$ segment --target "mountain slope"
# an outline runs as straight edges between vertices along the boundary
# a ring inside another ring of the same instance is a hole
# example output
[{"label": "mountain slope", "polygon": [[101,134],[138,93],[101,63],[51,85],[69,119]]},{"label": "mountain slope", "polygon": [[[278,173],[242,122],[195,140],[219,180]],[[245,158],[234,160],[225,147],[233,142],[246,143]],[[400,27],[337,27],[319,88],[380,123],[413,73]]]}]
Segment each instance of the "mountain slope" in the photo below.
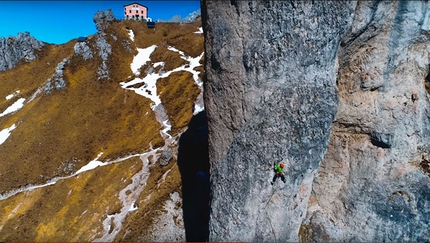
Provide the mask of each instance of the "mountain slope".
[{"label": "mountain slope", "polygon": [[[175,234],[165,234],[166,240],[180,240],[185,238],[180,207],[181,181],[176,161],[178,140],[193,115],[192,106],[194,102],[202,104],[197,98],[201,92],[203,37],[199,31],[200,23],[179,24],[158,22],[155,29],[148,29],[144,23],[131,21],[111,21],[107,28],[92,36],[83,44],[73,40],[63,45],[45,45],[33,62],[19,64],[13,69],[0,73],[1,86],[0,97],[14,96],[0,101],[0,110],[4,111],[16,101],[22,102],[22,108],[12,113],[0,117],[0,130],[6,134],[6,129],[11,128],[10,135],[0,146],[0,204],[3,211],[0,215],[0,241],[57,241],[128,240],[132,241],[147,240],[157,221],[167,221],[168,215],[176,215],[178,220],[167,224]],[[137,54],[152,47],[156,47],[147,60],[138,59]],[[143,95],[153,90],[152,97],[159,97],[161,103],[155,106],[152,100]],[[163,212],[163,207],[171,207],[170,211]],[[151,75],[152,81],[144,78]],[[150,82],[157,86],[151,88]]]}]

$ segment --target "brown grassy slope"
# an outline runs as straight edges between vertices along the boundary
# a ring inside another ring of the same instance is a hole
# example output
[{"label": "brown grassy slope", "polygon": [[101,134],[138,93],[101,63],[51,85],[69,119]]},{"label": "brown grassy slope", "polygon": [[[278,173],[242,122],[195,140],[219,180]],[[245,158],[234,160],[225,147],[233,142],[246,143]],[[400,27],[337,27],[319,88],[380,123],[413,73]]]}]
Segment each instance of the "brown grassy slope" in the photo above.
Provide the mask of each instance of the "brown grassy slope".
[{"label": "brown grassy slope", "polygon": [[[124,51],[121,42],[121,38],[128,38],[128,34],[124,29],[115,31],[118,41],[114,42],[108,34],[108,39],[113,47],[113,53],[109,62],[111,77],[115,77],[119,80],[98,81],[96,72],[101,62],[100,58],[96,58],[85,61],[79,56],[72,57],[65,69],[65,78],[68,84],[66,89],[41,96],[32,102],[34,103],[12,116],[18,117],[21,122],[6,142],[0,146],[0,171],[5,172],[0,178],[0,193],[28,184],[43,183],[50,178],[63,175],[72,172],[66,169],[72,163],[74,171],[83,166],[100,152],[104,152],[103,158],[114,158],[128,154],[142,152],[148,148],[148,144],[152,141],[154,146],[160,146],[163,142],[158,132],[160,127],[149,107],[149,100],[138,95],[133,92],[122,89],[118,83],[131,74],[130,65],[134,54]],[[87,45],[95,46],[93,38]],[[43,66],[35,66],[34,69],[43,69]],[[38,85],[43,82],[37,79]],[[98,53],[95,47],[93,53]]]},{"label": "brown grassy slope", "polygon": [[164,106],[172,126],[170,134],[174,136],[180,131],[187,126],[192,116],[192,104],[196,99],[200,92],[200,89],[193,79],[192,73],[182,71],[172,73],[168,78],[160,79],[157,83],[157,90]]},{"label": "brown grassy slope", "polygon": [[[144,152],[151,141],[154,146],[160,146],[163,142],[159,134],[160,127],[149,107],[149,100],[130,91],[121,88],[119,82],[126,80],[131,75],[130,62],[136,52],[128,53],[123,46],[123,41],[129,41],[132,47],[144,48],[154,44],[165,47],[168,39],[163,33],[181,33],[188,38],[197,38],[201,44],[197,56],[203,51],[203,35],[192,33],[198,30],[195,25],[165,24],[157,24],[156,29],[147,29],[143,23],[132,21],[114,22],[107,31],[107,37],[114,50],[108,62],[111,80],[97,81],[96,71],[102,61],[99,57],[86,61],[78,56],[72,57],[65,69],[66,89],[46,95],[41,95],[16,113],[0,119],[1,130],[16,122],[20,122],[7,141],[0,146],[0,193],[26,184],[43,183],[50,178],[72,173],[96,157],[99,152],[105,152],[101,159],[111,159],[128,154]],[[119,179],[128,178],[135,172],[135,167],[140,161],[123,161],[115,167],[109,166],[98,168],[84,175],[59,182],[54,186],[38,189],[33,192],[25,192],[0,202],[0,206],[4,211],[0,213],[0,240],[29,241],[88,241],[100,236],[102,222],[109,214],[118,209],[118,198],[116,193],[128,184]],[[137,226],[146,224],[145,229],[150,230],[151,217],[156,217],[158,211],[169,194],[180,187],[180,176],[174,161],[167,166],[161,167],[154,165],[146,188],[138,200],[139,209],[131,213],[124,225],[133,229],[129,239],[140,239],[145,230]],[[185,94],[195,94],[195,87],[192,78],[179,82],[185,74],[181,74],[179,78],[175,75],[160,81],[160,89],[165,89],[165,94],[161,97],[163,101],[175,100],[173,96],[164,97],[182,88],[186,89],[179,96],[181,106],[190,108],[193,100]],[[46,77],[36,82],[31,78],[43,73],[39,71],[26,72],[35,74],[22,83],[21,91],[28,87],[34,90],[46,81],[52,74],[57,64],[53,65],[52,72],[39,63],[34,69],[46,70]],[[159,54],[155,54],[152,62],[165,61],[167,67],[174,68],[184,64],[176,52],[161,53],[162,48],[158,48]],[[188,123],[191,116],[190,111],[184,111],[179,115],[173,116],[184,124]],[[136,36],[136,43],[131,42],[128,38],[126,27],[132,28]],[[165,182],[157,189],[161,177],[169,168],[173,168]],[[191,55],[193,46],[174,47]],[[95,37],[87,42],[96,55]],[[16,90],[12,84],[11,89],[4,92],[4,97]],[[149,193],[153,195],[149,201],[144,200]],[[12,213],[22,201],[24,203],[16,209],[19,214]],[[164,104],[169,114],[170,104]],[[158,60],[157,55],[167,59]],[[63,57],[59,56],[57,62],[62,61]],[[49,220],[55,217],[62,221]],[[55,59],[48,53],[47,58]],[[21,80],[18,71],[15,75]],[[65,46],[56,46],[59,50]],[[8,71],[2,75],[11,75]],[[112,35],[118,37],[116,42]],[[22,92],[26,95],[33,92]],[[68,165],[73,165],[70,171]]]},{"label": "brown grassy slope", "polygon": [[[166,200],[169,199],[171,193],[175,191],[181,193],[180,189],[181,183],[179,170],[175,160],[165,167],[161,167],[155,164],[151,169],[151,174],[146,188],[139,198],[137,202],[139,209],[128,216],[121,231],[117,236],[115,241],[149,241],[153,240],[150,236],[153,229],[153,224],[158,216],[164,212],[163,206]],[[191,106],[200,91],[193,79],[191,74],[187,72],[176,72],[166,78],[158,80],[157,87],[160,97],[172,124],[172,130],[170,134],[175,135],[188,124],[192,116],[191,111]],[[187,54],[194,57],[200,55],[203,51],[203,35],[195,34],[200,23],[193,23],[192,25],[186,26],[178,24],[160,24],[156,26],[167,26],[170,28],[162,32],[160,27],[156,27],[155,34],[159,31],[163,33],[177,33],[177,28],[184,28],[183,33],[185,45],[179,47],[171,45]],[[187,63],[175,52],[167,51],[168,43],[164,38],[159,47],[152,53],[150,64],[161,61],[167,62],[164,68],[165,72]],[[172,169],[166,178],[166,181],[157,186],[160,182],[162,176],[168,169]],[[135,30],[136,41],[139,42],[138,37]],[[146,70],[149,65],[146,65],[141,69]],[[145,46],[150,46],[149,44],[141,43]],[[152,195],[148,201],[147,197],[148,195]]]},{"label": "brown grassy slope", "polygon": [[139,158],[134,158],[123,162],[98,168],[81,174],[77,177],[59,181],[54,185],[15,195],[7,200],[0,201],[0,225],[4,226],[0,229],[0,241],[89,241],[96,236],[100,237],[103,230],[100,220],[101,215],[110,214],[121,208],[122,204],[118,198],[118,193],[132,181],[124,179],[129,178],[142,168],[142,164]]},{"label": "brown grassy slope", "polygon": [[[68,57],[73,53],[73,47],[76,42],[72,41],[63,45],[45,45],[42,50],[36,52],[38,57],[37,59],[29,63],[21,62],[14,68],[0,73],[0,81],[1,85],[0,92],[0,113],[2,112],[20,98],[28,98],[40,87],[44,85],[53,74],[59,62]],[[10,100],[5,99],[6,96],[13,93],[19,89],[20,93]],[[1,126],[9,118],[1,116],[0,121]],[[0,126],[0,130],[4,128]]]},{"label": "brown grassy slope", "polygon": [[134,31],[135,39],[135,43],[137,47],[144,48],[148,47],[154,44],[158,46],[172,46],[184,52],[186,55],[194,57],[199,56],[203,51],[203,41],[204,43],[203,35],[195,33],[202,24],[199,22],[185,24],[175,23],[156,23],[155,28],[147,28],[145,24],[137,21],[127,20],[120,23]]},{"label": "brown grassy slope", "polygon": [[[166,41],[167,45],[172,46],[179,50],[184,51],[185,55],[195,57],[199,56],[203,51],[202,49],[204,41],[203,34],[197,34],[195,33],[202,24],[199,22],[195,22],[188,25],[187,24],[187,28],[194,30],[184,35],[177,32],[176,31],[168,32],[168,37],[169,37]],[[182,24],[176,24],[180,26]]]},{"label": "brown grassy slope", "polygon": [[[170,197],[170,193],[175,191],[181,194],[181,182],[179,170],[175,160],[164,167],[156,165],[151,168],[151,175],[147,182],[148,184],[136,202],[139,209],[129,215],[128,216],[121,230],[114,241],[123,242],[154,241],[150,237],[150,233],[153,233],[153,224],[156,218],[166,212],[163,208],[165,203]],[[162,179],[163,174],[170,169],[171,169],[164,182]],[[163,231],[158,233],[163,234]]]},{"label": "brown grassy slope", "polygon": [[164,67],[158,67],[153,70],[154,71],[158,72],[162,70],[163,71],[169,71],[181,66],[186,65],[187,61],[181,58],[179,53],[175,52],[169,51],[167,45],[163,45],[161,46],[157,46],[156,50],[151,54],[151,61],[147,63],[141,68],[140,73],[141,71],[141,76],[145,76],[147,71],[149,71],[153,64],[159,62],[164,62]]},{"label": "brown grassy slope", "polygon": [[28,63],[24,62],[21,62],[14,68],[0,73],[0,80],[1,84],[0,95],[0,110],[2,111],[12,103],[11,101],[6,101],[5,97],[17,90],[21,90],[20,96],[25,97],[30,95],[39,87],[46,83],[47,79],[51,77],[58,63],[62,61],[65,58],[69,57],[73,52],[73,47],[76,41],[72,41],[62,45],[45,45],[40,51],[36,51],[38,58],[33,61]]}]

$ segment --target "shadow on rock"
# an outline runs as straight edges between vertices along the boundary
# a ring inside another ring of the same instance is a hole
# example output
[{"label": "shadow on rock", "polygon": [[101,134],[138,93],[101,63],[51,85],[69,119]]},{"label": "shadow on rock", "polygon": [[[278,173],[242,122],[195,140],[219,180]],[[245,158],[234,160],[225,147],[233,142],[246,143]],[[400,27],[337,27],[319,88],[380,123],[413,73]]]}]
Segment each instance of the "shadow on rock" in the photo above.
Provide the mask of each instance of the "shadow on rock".
[{"label": "shadow on rock", "polygon": [[183,214],[185,229],[186,241],[207,241],[209,234],[209,197],[210,193],[209,178],[208,136],[207,119],[205,111],[199,113],[192,118],[186,131],[181,136],[179,141],[178,156],[178,164],[181,176],[182,182]]}]

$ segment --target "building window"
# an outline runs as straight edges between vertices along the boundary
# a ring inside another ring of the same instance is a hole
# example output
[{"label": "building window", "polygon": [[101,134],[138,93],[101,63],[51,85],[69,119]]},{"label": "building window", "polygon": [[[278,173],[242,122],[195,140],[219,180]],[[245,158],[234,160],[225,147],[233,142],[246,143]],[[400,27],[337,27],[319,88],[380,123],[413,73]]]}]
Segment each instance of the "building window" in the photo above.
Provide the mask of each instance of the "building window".
[{"label": "building window", "polygon": [[126,8],[123,9],[126,11]]},{"label": "building window", "polygon": [[129,13],[131,13],[131,10],[129,10]]},{"label": "building window", "polygon": [[138,10],[136,10],[136,13],[138,13]]},{"label": "building window", "polygon": [[141,14],[143,14],[143,10],[142,9]]}]

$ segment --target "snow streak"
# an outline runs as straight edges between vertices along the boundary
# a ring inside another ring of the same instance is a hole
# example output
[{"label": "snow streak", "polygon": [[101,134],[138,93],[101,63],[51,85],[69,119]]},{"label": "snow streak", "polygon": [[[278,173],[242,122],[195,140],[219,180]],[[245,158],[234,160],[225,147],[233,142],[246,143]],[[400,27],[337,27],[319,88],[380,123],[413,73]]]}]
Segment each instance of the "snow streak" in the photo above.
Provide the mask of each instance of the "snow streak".
[{"label": "snow streak", "polygon": [[4,129],[1,131],[0,132],[0,144],[3,144],[7,139],[10,135],[12,130],[13,130],[17,127],[16,126],[14,123],[11,127]]},{"label": "snow streak", "polygon": [[25,98],[21,98],[16,101],[10,106],[2,113],[1,112],[0,117],[2,117],[6,115],[17,111],[23,107],[24,105]]},{"label": "snow streak", "polygon": [[[104,233],[102,237],[94,240],[96,242],[109,242],[113,241],[116,236],[122,228],[122,224],[129,212],[139,209],[135,206],[135,202],[143,191],[147,183],[147,181],[150,175],[150,168],[158,159],[159,154],[157,152],[159,148],[156,149],[152,149],[148,152],[141,155],[140,157],[143,163],[142,170],[137,173],[131,178],[132,183],[119,192],[119,198],[122,202],[123,206],[120,212],[112,215],[108,215],[106,219],[103,222]],[[152,156],[152,160],[148,161],[150,156]],[[112,225],[112,221],[115,223]]]},{"label": "snow streak", "polygon": [[6,95],[6,100],[8,100],[12,98],[16,95],[20,93],[20,90],[18,90],[13,93],[7,96]]},{"label": "snow streak", "polygon": [[134,34],[133,30],[129,29],[128,31],[130,39],[133,41],[134,41]]}]

